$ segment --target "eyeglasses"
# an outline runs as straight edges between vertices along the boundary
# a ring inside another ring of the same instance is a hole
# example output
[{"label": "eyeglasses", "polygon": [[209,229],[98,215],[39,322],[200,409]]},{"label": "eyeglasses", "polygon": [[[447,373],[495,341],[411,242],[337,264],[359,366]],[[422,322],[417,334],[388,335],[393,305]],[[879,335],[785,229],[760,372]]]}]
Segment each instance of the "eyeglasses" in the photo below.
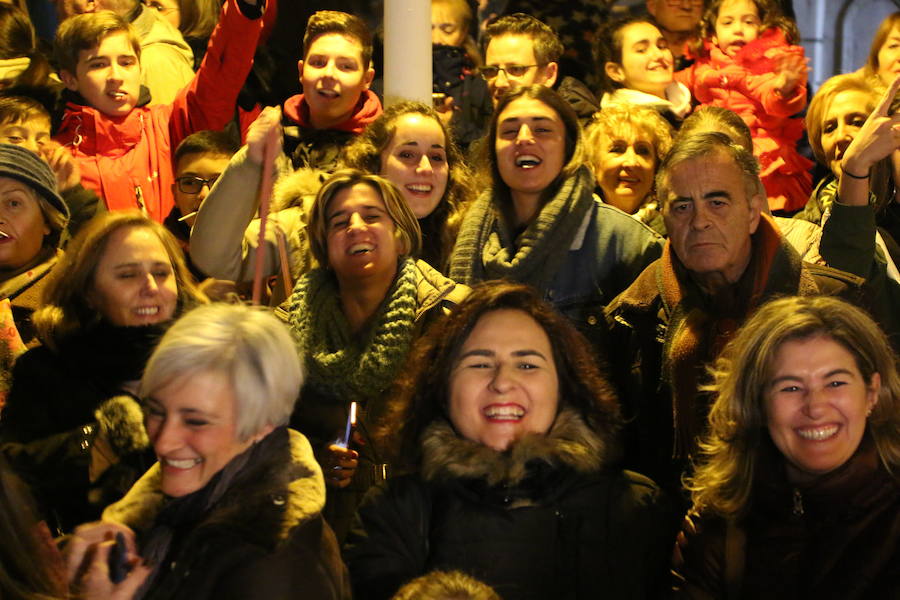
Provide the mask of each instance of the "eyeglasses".
[{"label": "eyeglasses", "polygon": [[186,176],[178,177],[176,180],[178,188],[181,193],[193,195],[199,194],[204,186],[212,187],[219,177],[219,175],[214,175],[208,179],[204,179],[196,176]]},{"label": "eyeglasses", "polygon": [[479,68],[478,71],[482,78],[489,81],[495,79],[502,71],[507,78],[518,78],[523,76],[532,68],[545,66],[545,64],[535,64],[533,65],[508,65],[504,67],[493,65],[487,65]]}]

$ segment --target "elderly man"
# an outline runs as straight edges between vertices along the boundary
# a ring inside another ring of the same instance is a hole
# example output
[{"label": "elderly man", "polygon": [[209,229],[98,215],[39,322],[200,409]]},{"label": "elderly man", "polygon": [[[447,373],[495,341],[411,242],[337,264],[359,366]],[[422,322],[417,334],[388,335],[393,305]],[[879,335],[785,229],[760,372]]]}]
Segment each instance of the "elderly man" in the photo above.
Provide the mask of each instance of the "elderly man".
[{"label": "elderly man", "polygon": [[658,170],[657,189],[669,238],[661,258],[651,265],[606,308],[611,329],[614,372],[619,377],[624,409],[630,424],[626,434],[626,466],[646,474],[668,489],[678,490],[681,473],[696,450],[697,438],[703,431],[709,400],[698,390],[705,378],[705,369],[755,307],[777,295],[838,294],[852,301],[860,294],[862,279],[838,270],[803,262],[783,237],[772,219],[761,211],[766,199],[760,192],[759,167],[752,154],[720,133],[700,133],[678,140]]},{"label": "elderly man", "polygon": [[646,0],[647,11],[653,18],[658,27],[666,39],[675,59],[675,71],[687,67],[685,56],[686,47],[693,37],[703,10],[703,0]]},{"label": "elderly man", "polygon": [[149,90],[151,103],[171,104],[180,90],[188,84],[193,77],[193,53],[180,32],[165,19],[158,11],[148,7],[138,0],[53,0],[56,6],[58,18],[60,22],[74,15],[101,10],[110,10],[122,17],[134,27],[141,45],[142,84]]},{"label": "elderly man", "polygon": [[585,84],[573,77],[565,77],[558,83],[559,66],[558,62],[565,49],[551,27],[524,13],[515,13],[498,19],[486,27],[485,66],[479,69],[487,83],[495,106],[506,92],[514,88],[536,84],[541,84],[555,89],[575,110],[581,120],[589,119],[600,107],[599,102]]}]

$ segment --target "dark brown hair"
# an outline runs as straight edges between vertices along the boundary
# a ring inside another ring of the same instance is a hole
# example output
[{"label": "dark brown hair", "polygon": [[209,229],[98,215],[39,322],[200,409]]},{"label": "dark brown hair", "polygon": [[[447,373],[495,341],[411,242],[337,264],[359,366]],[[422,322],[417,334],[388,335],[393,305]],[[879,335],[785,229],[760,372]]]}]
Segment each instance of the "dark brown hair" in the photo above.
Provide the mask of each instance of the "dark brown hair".
[{"label": "dark brown hair", "polygon": [[[784,34],[787,44],[796,44],[801,38],[795,22],[784,15],[778,3],[772,0],[751,0],[756,6],[760,21],[760,35],[771,28],[779,28]],[[720,9],[725,0],[707,0],[707,6],[700,21],[700,33],[694,49],[698,56],[707,56],[708,52],[704,45],[704,41],[715,35],[715,24]]]},{"label": "dark brown hair", "polygon": [[96,47],[108,36],[116,33],[123,32],[127,34],[129,42],[139,60],[141,53],[140,43],[134,28],[120,16],[110,11],[100,11],[93,13],[84,13],[64,20],[57,31],[54,46],[55,57],[60,71],[66,71],[75,77],[81,51],[89,50]]},{"label": "dark brown hair", "polygon": [[519,310],[533,318],[549,337],[559,382],[560,410],[565,406],[574,407],[590,428],[602,434],[613,435],[620,426],[619,408],[613,388],[601,374],[596,359],[588,342],[565,317],[556,312],[552,306],[541,299],[537,291],[526,285],[502,281],[492,281],[476,285],[468,296],[445,318],[435,323],[414,347],[396,387],[395,398],[375,437],[400,468],[416,468],[420,459],[420,438],[425,429],[437,419],[447,419],[451,373],[457,361],[460,350],[482,316],[496,310]]},{"label": "dark brown hair", "polygon": [[328,34],[337,34],[350,37],[358,41],[361,47],[362,57],[362,66],[363,72],[369,68],[373,52],[373,40],[371,32],[365,22],[360,18],[344,12],[328,10],[316,11],[309,19],[303,39],[303,58],[305,62],[311,46],[318,37]]}]

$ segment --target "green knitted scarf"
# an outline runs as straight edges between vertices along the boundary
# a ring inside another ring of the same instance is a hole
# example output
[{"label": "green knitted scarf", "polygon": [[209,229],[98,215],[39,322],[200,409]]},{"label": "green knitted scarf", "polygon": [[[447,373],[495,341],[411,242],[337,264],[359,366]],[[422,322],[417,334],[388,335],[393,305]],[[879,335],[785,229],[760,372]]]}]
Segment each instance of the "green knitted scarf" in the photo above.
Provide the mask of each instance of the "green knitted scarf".
[{"label": "green knitted scarf", "polygon": [[337,284],[332,272],[321,268],[312,270],[299,280],[289,301],[290,311],[290,324],[302,344],[308,376],[307,380],[315,389],[339,399],[343,402],[365,401],[381,394],[389,387],[408,353],[412,342],[417,303],[416,268],[413,260],[406,258],[399,263],[397,277],[367,331],[355,338],[342,311]]},{"label": "green knitted scarf", "polygon": [[589,169],[583,166],[563,182],[554,196],[542,207],[538,216],[514,242],[497,217],[496,197],[492,190],[483,193],[468,210],[451,257],[450,279],[470,285],[480,281],[504,278],[531,285],[539,289],[546,289],[562,263],[579,227],[593,204],[594,179]]}]

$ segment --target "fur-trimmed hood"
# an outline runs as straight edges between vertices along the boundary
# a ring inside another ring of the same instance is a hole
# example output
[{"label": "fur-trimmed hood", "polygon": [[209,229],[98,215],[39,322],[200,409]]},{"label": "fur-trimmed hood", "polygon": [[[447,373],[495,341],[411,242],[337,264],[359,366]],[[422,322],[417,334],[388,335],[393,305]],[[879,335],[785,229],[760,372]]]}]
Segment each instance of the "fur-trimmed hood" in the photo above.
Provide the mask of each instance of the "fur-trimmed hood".
[{"label": "fur-trimmed hood", "polygon": [[[325,503],[324,480],[309,443],[301,433],[285,428],[279,428],[268,435],[280,437],[273,440],[271,450],[246,466],[221,498],[195,528],[216,528],[237,532],[247,541],[269,549],[286,539],[294,528],[320,515]],[[103,520],[120,523],[130,527],[140,534],[150,530],[168,498],[160,491],[161,478],[160,465],[156,463],[135,484],[123,499],[108,507],[103,514]]]},{"label": "fur-trimmed hood", "polygon": [[302,168],[295,170],[288,170],[274,183],[272,204],[270,211],[275,212],[296,206],[301,208],[304,214],[307,215],[322,184],[329,174],[324,171],[312,168]]},{"label": "fur-trimmed hood", "polygon": [[422,462],[421,475],[425,481],[439,482],[457,479],[481,479],[490,487],[501,485],[514,486],[522,482],[529,473],[529,467],[542,463],[551,467],[562,466],[580,474],[587,474],[599,471],[607,464],[612,451],[610,439],[606,439],[589,427],[574,408],[566,407],[560,412],[547,434],[527,434],[512,443],[506,451],[499,452],[479,443],[460,437],[447,421],[441,420],[431,424],[425,431],[422,438]]}]

